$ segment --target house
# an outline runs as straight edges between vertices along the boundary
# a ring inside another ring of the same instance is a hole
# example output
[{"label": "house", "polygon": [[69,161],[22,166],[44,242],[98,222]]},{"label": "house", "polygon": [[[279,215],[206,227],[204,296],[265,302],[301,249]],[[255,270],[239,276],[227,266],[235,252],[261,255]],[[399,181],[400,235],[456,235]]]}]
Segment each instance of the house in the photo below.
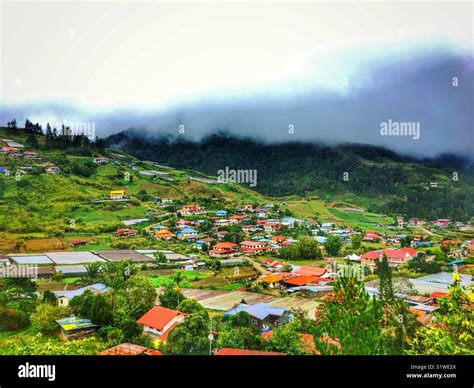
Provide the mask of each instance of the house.
[{"label": "house", "polygon": [[[440,272],[440,273],[428,275],[417,278],[410,278],[409,280],[419,294],[431,294],[435,292],[449,293],[449,288],[453,283],[453,273],[445,272]],[[471,285],[473,277],[472,275],[463,274],[459,274],[461,280],[460,284],[465,287]]]},{"label": "house", "polygon": [[416,256],[418,252],[411,248],[402,248],[400,249],[384,249],[380,251],[369,251],[363,254],[360,261],[361,263],[366,265],[375,266],[377,262],[383,254],[387,256],[387,260],[391,266],[396,266],[404,263]]},{"label": "house", "polygon": [[304,286],[309,284],[313,284],[320,279],[316,276],[310,275],[312,276],[299,275],[301,276],[290,277],[284,280],[285,284],[291,287],[300,286]]},{"label": "house", "polygon": [[123,190],[111,190],[109,194],[110,199],[121,199],[125,198],[125,191]]},{"label": "house", "polygon": [[222,240],[220,239],[224,238],[224,236],[228,234],[228,231],[222,230],[224,231],[220,231],[216,232],[216,235],[219,240]]},{"label": "house", "polygon": [[215,227],[220,227],[227,226],[231,225],[231,221],[227,219],[221,218],[223,219],[218,219],[213,222],[215,223],[213,223]]},{"label": "house", "polygon": [[270,270],[271,271],[281,270],[285,265],[283,262],[270,259],[269,259],[264,262],[261,264]]},{"label": "house", "polygon": [[287,240],[287,238],[286,237],[282,235],[277,235],[279,236],[275,236],[271,237],[269,242],[272,244],[276,244],[274,245],[280,244]]},{"label": "house", "polygon": [[231,224],[240,224],[245,221],[249,219],[248,218],[246,215],[234,215],[229,217],[229,220]]},{"label": "house", "polygon": [[275,352],[261,351],[242,349],[226,348],[222,348],[216,352],[215,355],[220,356],[280,356],[285,355],[285,353]]},{"label": "house", "polygon": [[242,252],[246,253],[251,254],[264,251],[270,249],[270,246],[266,245],[268,244],[264,242],[254,241],[248,241],[248,240],[240,243],[240,248]]},{"label": "house", "polygon": [[346,260],[347,259],[351,261],[361,261],[361,256],[357,255],[353,253],[354,254],[352,254],[348,256],[346,256]]},{"label": "house", "polygon": [[294,228],[295,223],[297,222],[297,219],[296,219],[292,217],[286,217],[281,220],[281,224],[289,228]]},{"label": "house", "polygon": [[373,242],[374,241],[381,240],[383,237],[383,235],[378,232],[374,230],[367,230],[363,238],[363,241]]},{"label": "house", "polygon": [[108,163],[109,159],[105,157],[95,157],[94,159],[93,157],[93,162],[99,165],[105,164]]},{"label": "house", "polygon": [[243,225],[242,227],[242,231],[245,233],[249,234],[254,232],[257,231],[258,227],[257,225]]},{"label": "house", "polygon": [[58,306],[62,306],[63,307],[68,306],[69,302],[76,296],[81,296],[84,292],[89,291],[93,294],[104,293],[108,292],[110,288],[105,285],[106,284],[101,283],[97,283],[91,285],[74,290],[66,291],[53,291],[57,298],[57,302]]},{"label": "house", "polygon": [[410,248],[403,248],[401,249],[382,249],[381,253],[386,255],[388,260],[389,264],[393,265],[397,265],[402,264],[406,262],[411,259],[419,253],[414,249]]},{"label": "house", "polygon": [[170,331],[180,322],[185,318],[186,314],[176,310],[174,310],[159,306],[154,306],[137,321],[137,323],[143,325],[143,333],[155,338],[165,341]]},{"label": "house", "polygon": [[59,326],[60,331],[59,336],[61,340],[79,339],[89,335],[97,331],[98,326],[93,324],[90,319],[83,319],[73,316],[67,318],[56,320]]},{"label": "house", "polygon": [[166,229],[158,229],[160,230],[156,230],[154,236],[155,238],[160,239],[169,240],[175,237],[176,237],[176,235]]},{"label": "house", "polygon": [[190,228],[186,228],[176,233],[179,239],[194,239],[198,237],[198,231],[194,229]]},{"label": "house", "polygon": [[59,174],[60,171],[59,167],[55,166],[50,166],[45,168],[45,172],[51,174]]},{"label": "house", "polygon": [[278,222],[267,222],[262,226],[264,226],[264,230],[267,232],[276,232],[280,230],[282,226],[282,224]]},{"label": "house", "polygon": [[184,229],[190,226],[191,225],[191,221],[185,220],[178,220],[175,224],[175,226],[179,229]]},{"label": "house", "polygon": [[279,283],[283,281],[283,276],[280,274],[270,274],[265,276],[264,276],[259,279],[260,282],[267,283],[270,288],[275,288]]},{"label": "house", "polygon": [[322,229],[320,230],[330,230],[334,228],[335,224],[333,223],[322,223],[320,228]]},{"label": "house", "polygon": [[439,219],[432,221],[432,223],[435,226],[444,227],[448,227],[450,223],[450,220],[448,219]]},{"label": "house", "polygon": [[[64,279],[65,278],[76,278],[84,276],[87,272],[86,267],[83,265],[60,265],[62,266],[57,266],[55,267],[55,271],[62,274]],[[44,267],[40,267],[38,268],[42,268]]]},{"label": "house", "polygon": [[304,276],[313,276],[320,277],[326,273],[328,269],[321,267],[316,267],[307,265],[303,265],[298,268],[292,271],[292,273]]},{"label": "house", "polygon": [[257,303],[252,305],[240,304],[234,307],[223,314],[226,316],[234,315],[242,311],[247,312],[250,316],[250,324],[254,326],[263,332],[270,330],[273,327],[282,325],[288,322],[291,318],[290,311],[284,308],[276,307],[263,303]]},{"label": "house", "polygon": [[225,210],[217,210],[215,213],[216,216],[221,217],[227,216],[227,211]]},{"label": "house", "polygon": [[163,354],[159,351],[142,346],[134,344],[128,343],[124,343],[112,347],[105,350],[99,353],[99,355],[112,356],[136,356],[140,355],[151,356],[160,356]]},{"label": "house", "polygon": [[196,204],[192,204],[190,205],[185,205],[179,210],[178,211],[181,215],[186,216],[187,216],[202,212],[202,208],[198,205]]},{"label": "house", "polygon": [[380,257],[380,252],[378,251],[368,251],[362,255],[360,260],[361,264],[372,266],[375,265],[376,261],[378,261]]},{"label": "house", "polygon": [[120,228],[115,231],[114,236],[119,237],[127,237],[136,236],[137,234],[137,230],[130,228]]},{"label": "house", "polygon": [[223,243],[219,243],[215,244],[209,252],[210,255],[223,255],[235,253],[239,245],[229,242],[221,242]]}]

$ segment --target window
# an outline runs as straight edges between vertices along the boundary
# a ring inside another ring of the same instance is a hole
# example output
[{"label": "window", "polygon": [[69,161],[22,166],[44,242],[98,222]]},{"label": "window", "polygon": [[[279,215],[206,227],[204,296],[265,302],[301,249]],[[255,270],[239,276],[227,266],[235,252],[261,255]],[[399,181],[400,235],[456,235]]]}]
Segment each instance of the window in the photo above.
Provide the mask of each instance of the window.
[{"label": "window", "polygon": [[255,319],[251,319],[251,324],[255,326],[257,325],[257,320]]}]

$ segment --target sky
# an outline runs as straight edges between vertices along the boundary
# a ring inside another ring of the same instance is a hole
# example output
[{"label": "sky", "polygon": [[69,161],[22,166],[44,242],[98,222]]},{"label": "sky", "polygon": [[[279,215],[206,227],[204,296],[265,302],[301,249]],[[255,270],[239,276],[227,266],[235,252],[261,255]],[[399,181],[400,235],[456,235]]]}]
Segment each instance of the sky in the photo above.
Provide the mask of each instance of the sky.
[{"label": "sky", "polygon": [[[100,137],[132,127],[152,134],[177,133],[184,128],[184,135],[197,140],[210,132],[224,129],[236,134],[256,137],[265,141],[322,141],[330,143],[355,142],[383,145],[401,152],[431,156],[443,152],[472,153],[473,129],[473,90],[474,80],[472,3],[409,2],[280,2],[224,3],[107,1],[103,2],[31,2],[6,0],[1,6],[0,122],[4,123],[14,117],[21,123],[26,118],[42,123],[81,122],[93,123]],[[384,122],[419,130],[419,135],[381,135],[380,129]]]}]

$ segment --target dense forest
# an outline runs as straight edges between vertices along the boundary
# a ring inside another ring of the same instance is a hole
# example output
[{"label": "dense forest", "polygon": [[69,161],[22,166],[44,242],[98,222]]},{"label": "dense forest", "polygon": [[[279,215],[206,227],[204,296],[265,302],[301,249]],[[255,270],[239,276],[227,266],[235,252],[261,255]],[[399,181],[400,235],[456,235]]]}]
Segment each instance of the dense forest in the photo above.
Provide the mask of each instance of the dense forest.
[{"label": "dense forest", "polygon": [[355,194],[354,199],[373,212],[431,219],[443,217],[466,221],[472,217],[474,209],[474,180],[471,168],[462,157],[447,155],[434,159],[420,160],[401,156],[382,147],[356,144],[329,146],[313,143],[297,143],[264,144],[251,139],[245,139],[218,133],[205,138],[198,143],[179,138],[145,136],[137,131],[127,130],[104,139],[105,145],[118,147],[141,159],[159,162],[176,168],[197,170],[216,177],[219,169],[256,169],[258,173],[258,184],[254,189],[262,194],[274,196],[301,195],[318,195],[323,198],[333,195]]}]

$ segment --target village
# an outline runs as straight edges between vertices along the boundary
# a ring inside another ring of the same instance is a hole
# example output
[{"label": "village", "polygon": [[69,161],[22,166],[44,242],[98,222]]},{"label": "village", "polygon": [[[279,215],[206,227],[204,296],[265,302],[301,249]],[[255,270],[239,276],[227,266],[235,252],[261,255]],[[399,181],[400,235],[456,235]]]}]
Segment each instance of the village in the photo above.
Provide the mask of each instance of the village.
[{"label": "village", "polygon": [[[370,298],[381,299],[380,263],[386,262],[393,278],[395,298],[406,303],[407,309],[421,326],[437,325],[436,314],[441,300],[449,295],[454,276],[459,276],[460,287],[471,287],[474,270],[474,245],[471,224],[447,219],[426,220],[417,218],[367,216],[359,223],[362,209],[343,203],[347,219],[337,217],[321,206],[322,201],[313,199],[291,200],[254,197],[247,201],[227,198],[219,194],[233,186],[207,177],[194,176],[162,165],[135,160],[115,152],[108,151],[85,159],[94,166],[95,174],[112,167],[122,171],[121,184],[116,179],[80,205],[117,218],[98,233],[91,233],[83,214],[65,225],[57,246],[42,251],[40,246],[29,252],[28,245],[39,238],[28,238],[22,246],[0,252],[0,277],[8,277],[28,267],[35,284],[34,298],[57,310],[46,332],[62,341],[73,341],[99,337],[96,354],[141,355],[179,354],[173,350],[173,333],[185,328],[186,316],[202,312],[206,315],[204,353],[220,355],[321,354],[325,352],[316,343],[330,346],[326,354],[339,354],[344,346],[338,339],[325,335],[315,338],[310,332],[298,332],[299,345],[289,350],[277,344],[280,330],[306,320],[312,324],[318,321],[321,307],[336,291],[334,287],[342,278],[357,278]],[[101,327],[116,327],[108,320],[102,321],[80,304],[86,299],[115,293],[114,280],[107,275],[110,270],[114,275],[121,267],[124,285],[135,277],[143,278],[151,290],[151,306],[137,316],[136,312],[131,315],[140,332],[138,336],[118,336],[128,341],[119,343],[101,332]],[[1,171],[9,182],[27,180],[29,175],[55,175],[58,179],[71,173],[69,163],[55,163],[34,151],[24,151],[25,145],[10,139],[3,139]],[[215,327],[227,330],[234,315],[249,320],[244,326],[264,342],[257,344],[228,340],[228,333],[207,327],[215,320]],[[182,196],[168,187],[192,184],[199,196]],[[320,211],[301,211],[309,206],[319,206]],[[164,193],[153,189],[165,186],[169,188]],[[10,346],[16,342],[13,329]],[[138,182],[148,190],[137,190]],[[243,198],[239,191],[233,198]],[[129,338],[137,338],[137,343],[131,343]],[[206,192],[208,186],[217,191]],[[100,224],[100,217],[93,222]]]}]

